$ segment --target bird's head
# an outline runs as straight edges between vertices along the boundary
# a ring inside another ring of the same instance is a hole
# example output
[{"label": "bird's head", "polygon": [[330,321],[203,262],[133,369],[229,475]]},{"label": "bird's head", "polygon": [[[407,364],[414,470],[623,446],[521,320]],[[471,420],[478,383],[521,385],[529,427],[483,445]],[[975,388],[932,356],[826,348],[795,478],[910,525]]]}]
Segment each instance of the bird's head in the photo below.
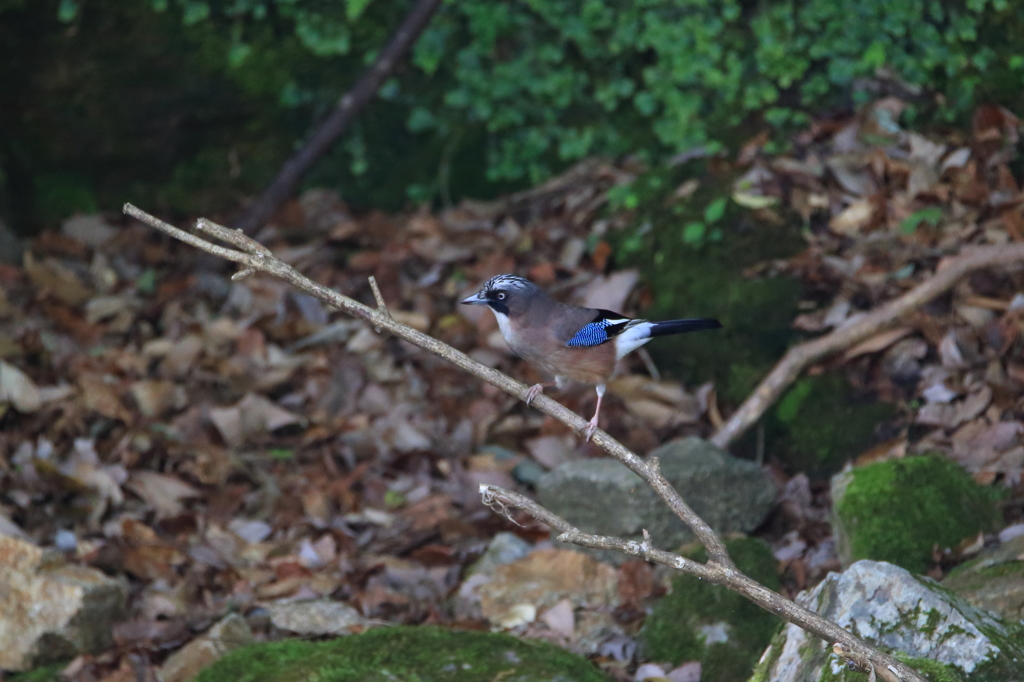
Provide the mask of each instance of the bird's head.
[{"label": "bird's head", "polygon": [[541,289],[527,279],[511,274],[503,274],[494,277],[484,283],[477,293],[461,301],[462,304],[475,305],[487,305],[496,313],[514,317],[517,313],[524,312],[530,301],[537,295],[542,293]]}]

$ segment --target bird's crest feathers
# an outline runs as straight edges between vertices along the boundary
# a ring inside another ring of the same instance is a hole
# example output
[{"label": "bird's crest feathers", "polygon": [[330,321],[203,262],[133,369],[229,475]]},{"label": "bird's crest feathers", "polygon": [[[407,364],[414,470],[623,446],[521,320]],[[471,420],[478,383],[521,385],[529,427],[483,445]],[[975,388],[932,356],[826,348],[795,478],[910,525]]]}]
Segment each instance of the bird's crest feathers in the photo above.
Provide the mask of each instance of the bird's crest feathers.
[{"label": "bird's crest feathers", "polygon": [[536,288],[536,285],[524,278],[513,274],[502,274],[493,277],[483,284],[481,291],[518,289],[526,290]]}]

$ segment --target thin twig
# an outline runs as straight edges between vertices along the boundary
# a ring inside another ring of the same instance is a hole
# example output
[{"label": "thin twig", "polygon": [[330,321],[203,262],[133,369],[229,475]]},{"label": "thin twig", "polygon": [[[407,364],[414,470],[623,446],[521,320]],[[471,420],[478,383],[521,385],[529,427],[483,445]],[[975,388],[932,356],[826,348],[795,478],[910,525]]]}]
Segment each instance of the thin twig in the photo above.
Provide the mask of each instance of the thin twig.
[{"label": "thin twig", "polygon": [[[376,280],[374,276],[370,275],[368,279],[372,291],[377,305],[377,311],[391,318],[391,315],[384,300]],[[375,326],[375,329],[379,334],[381,330],[379,326]]]},{"label": "thin twig", "polygon": [[909,291],[852,323],[826,335],[791,348],[710,441],[719,447],[725,448],[758,420],[764,413],[799,376],[805,368],[824,357],[853,346],[876,333],[902,321],[909,312],[946,292],[965,276],[975,271],[1002,265],[1020,264],[1024,259],[1024,244],[964,248],[960,255],[942,261],[934,275]]},{"label": "thin twig", "polygon": [[653,380],[657,382],[661,382],[661,375],[652,357],[647,349],[642,347],[636,351],[643,363],[648,373]]},{"label": "thin twig", "polygon": [[[894,658],[874,649],[841,628],[775,593],[744,575],[735,566],[718,534],[683,501],[678,493],[661,474],[657,459],[645,461],[600,429],[590,440],[642,478],[683,522],[692,529],[708,551],[709,561],[702,564],[654,548],[648,538],[639,542],[586,534],[531,500],[520,495],[491,486],[481,487],[485,501],[500,509],[518,508],[560,531],[562,539],[581,546],[616,550],[691,572],[735,591],[762,607],[830,642],[840,642],[849,652],[865,657],[875,665],[898,671],[903,682],[926,682],[916,672]],[[500,372],[484,365],[439,340],[396,321],[380,309],[373,309],[305,277],[238,230],[231,230],[207,221],[202,224],[201,230],[236,248],[221,247],[158,219],[127,203],[124,212],[165,233],[200,249],[239,264],[242,268],[265,272],[281,279],[326,303],[383,329],[427,351],[445,359],[467,372],[525,401],[528,396],[528,387]],[[589,422],[544,394],[533,400],[533,406],[577,431],[582,431]]]}]

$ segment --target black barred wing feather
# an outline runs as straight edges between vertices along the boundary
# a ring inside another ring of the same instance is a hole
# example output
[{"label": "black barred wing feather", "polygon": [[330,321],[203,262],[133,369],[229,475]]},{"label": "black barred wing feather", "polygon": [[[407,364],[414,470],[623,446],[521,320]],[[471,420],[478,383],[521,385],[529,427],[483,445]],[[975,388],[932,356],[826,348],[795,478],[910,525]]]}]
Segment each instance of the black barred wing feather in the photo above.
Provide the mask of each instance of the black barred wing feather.
[{"label": "black barred wing feather", "polygon": [[578,330],[572,338],[565,345],[569,347],[591,347],[603,344],[614,338],[626,330],[633,320],[624,317],[620,314],[605,310],[598,310],[598,317]]}]

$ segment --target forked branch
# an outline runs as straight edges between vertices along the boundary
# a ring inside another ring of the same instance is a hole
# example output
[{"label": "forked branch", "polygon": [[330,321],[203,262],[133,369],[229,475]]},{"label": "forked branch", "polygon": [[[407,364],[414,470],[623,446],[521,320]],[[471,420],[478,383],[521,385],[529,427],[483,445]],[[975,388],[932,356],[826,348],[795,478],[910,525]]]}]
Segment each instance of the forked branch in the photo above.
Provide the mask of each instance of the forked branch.
[{"label": "forked branch", "polygon": [[[524,496],[492,486],[481,486],[481,493],[486,503],[504,513],[519,509],[559,531],[562,540],[579,546],[615,550],[667,565],[737,592],[763,608],[831,643],[838,644],[844,658],[861,665],[865,662],[884,679],[906,682],[925,682],[924,678],[904,663],[872,647],[844,629],[757,583],[736,568],[719,536],[686,503],[661,474],[656,460],[645,461],[600,429],[593,434],[592,442],[641,477],[697,536],[707,549],[710,560],[703,564],[654,548],[649,538],[639,542],[584,533],[553,513]],[[234,248],[228,248],[166,223],[127,203],[124,212],[153,227],[190,245],[239,264],[242,275],[264,272],[283,279],[304,292],[453,363],[465,371],[525,401],[528,388],[505,374],[481,364],[453,347],[397,321],[380,305],[374,309],[310,280],[239,230],[232,230],[206,220],[199,220],[195,229]],[[532,402],[533,406],[581,433],[588,427],[588,421],[543,394]]]},{"label": "forked branch", "polygon": [[933,300],[950,289],[962,278],[976,271],[1002,265],[1024,263],[1024,243],[1017,244],[967,248],[959,255],[942,261],[934,275],[901,296],[872,311],[853,323],[820,337],[791,348],[711,439],[716,446],[725,448],[759,420],[764,413],[800,375],[811,364],[830,355],[847,349],[877,333],[900,322],[911,311]]}]

